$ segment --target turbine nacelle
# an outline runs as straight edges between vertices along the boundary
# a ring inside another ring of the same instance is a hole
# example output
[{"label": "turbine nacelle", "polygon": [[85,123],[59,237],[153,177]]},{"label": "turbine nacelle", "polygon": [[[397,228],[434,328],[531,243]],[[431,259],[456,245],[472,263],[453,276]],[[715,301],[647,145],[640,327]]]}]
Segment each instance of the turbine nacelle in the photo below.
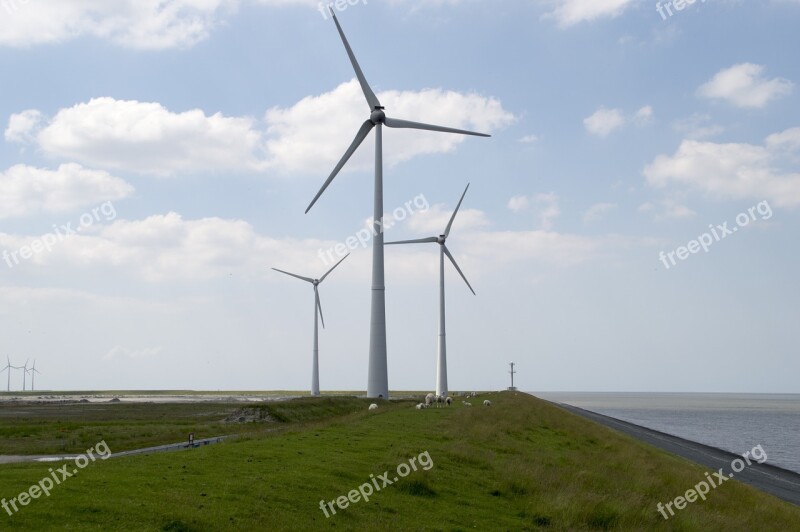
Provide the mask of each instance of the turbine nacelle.
[{"label": "turbine nacelle", "polygon": [[370,114],[370,120],[374,125],[378,125],[380,123],[384,123],[386,119],[386,115],[382,108],[377,108]]},{"label": "turbine nacelle", "polygon": [[447,236],[443,234],[438,236],[437,242],[438,244],[443,245],[446,243]]}]

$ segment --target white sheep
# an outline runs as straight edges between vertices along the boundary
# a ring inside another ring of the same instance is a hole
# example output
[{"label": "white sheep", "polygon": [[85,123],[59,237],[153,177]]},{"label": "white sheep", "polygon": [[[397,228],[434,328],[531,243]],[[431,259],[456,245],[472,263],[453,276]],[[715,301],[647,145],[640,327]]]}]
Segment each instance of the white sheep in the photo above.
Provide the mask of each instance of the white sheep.
[{"label": "white sheep", "polygon": [[452,404],[452,398],[448,396],[445,400],[446,405],[449,406]]},{"label": "white sheep", "polygon": [[489,400],[484,400],[483,404],[488,407],[492,405],[491,401]]},{"label": "white sheep", "polygon": [[378,405],[374,403],[373,403],[369,405],[368,409],[371,411],[376,410],[378,409]]},{"label": "white sheep", "polygon": [[462,401],[463,404],[468,407],[471,407],[472,405],[471,403],[464,401]]},{"label": "white sheep", "polygon": [[426,395],[425,399],[425,403],[428,407],[429,406],[434,402],[435,402],[436,396],[432,393],[430,393]]},{"label": "white sheep", "polygon": [[415,408],[418,410],[426,409],[427,407],[428,406],[424,403],[418,403]]}]

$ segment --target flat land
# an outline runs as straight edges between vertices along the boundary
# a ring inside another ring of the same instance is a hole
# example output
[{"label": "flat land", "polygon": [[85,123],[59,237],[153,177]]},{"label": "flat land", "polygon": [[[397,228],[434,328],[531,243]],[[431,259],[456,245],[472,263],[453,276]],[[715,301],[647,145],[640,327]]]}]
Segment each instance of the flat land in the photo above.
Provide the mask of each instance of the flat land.
[{"label": "flat land", "polygon": [[[459,398],[451,408],[413,409],[414,399],[380,402],[378,411],[367,411],[370,400],[353,397],[325,397],[246,404],[139,404],[152,410],[125,411],[126,402],[104,405],[112,408],[91,421],[87,411],[71,420],[66,433],[81,434],[73,448],[81,451],[104,439],[114,452],[146,442],[170,443],[169,425],[181,422],[179,442],[189,427],[198,428],[203,438],[207,431],[231,424],[240,436],[216,445],[177,452],[97,460],[12,516],[0,512],[2,528],[17,530],[517,530],[798,530],[800,508],[733,480],[664,521],[655,506],[672,500],[704,479],[707,469],[523,393],[504,392],[471,398],[472,407],[464,406]],[[26,490],[61,464],[28,463],[1,466],[0,496],[9,499]],[[326,518],[319,502],[335,500],[385,474],[392,484]],[[7,447],[18,446],[26,436],[43,450],[52,444],[54,413],[42,414],[39,435],[3,434],[0,440]],[[431,467],[398,475],[398,466],[429,455]],[[246,420],[237,424],[224,421],[237,413]],[[28,430],[24,420],[17,420],[18,430]],[[3,416],[0,425],[5,431],[9,417]],[[484,399],[491,399],[492,407],[481,406]]]}]

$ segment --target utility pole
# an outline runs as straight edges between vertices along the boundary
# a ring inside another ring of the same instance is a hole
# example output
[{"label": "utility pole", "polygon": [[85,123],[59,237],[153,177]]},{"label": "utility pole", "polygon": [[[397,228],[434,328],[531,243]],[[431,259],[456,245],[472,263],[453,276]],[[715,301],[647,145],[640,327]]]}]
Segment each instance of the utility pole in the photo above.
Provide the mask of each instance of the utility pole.
[{"label": "utility pole", "polygon": [[514,385],[514,375],[516,372],[514,369],[515,364],[514,362],[510,362],[511,371],[509,372],[511,376],[511,387],[508,389],[511,391],[516,391],[516,389]]}]

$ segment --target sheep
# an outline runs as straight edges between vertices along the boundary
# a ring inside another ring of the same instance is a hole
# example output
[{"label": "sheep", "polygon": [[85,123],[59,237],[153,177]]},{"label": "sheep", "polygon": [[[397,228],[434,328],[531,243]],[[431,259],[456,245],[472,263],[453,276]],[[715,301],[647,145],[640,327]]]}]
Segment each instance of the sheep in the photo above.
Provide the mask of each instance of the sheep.
[{"label": "sheep", "polygon": [[468,407],[471,407],[472,405],[471,403],[464,401],[462,401],[463,404]]},{"label": "sheep", "polygon": [[437,408],[439,408],[441,407],[441,403],[444,403],[445,401],[445,397],[441,395],[437,395],[435,399],[436,400]]},{"label": "sheep", "polygon": [[445,400],[446,405],[449,406],[452,404],[452,398],[448,396]]},{"label": "sheep", "polygon": [[483,405],[484,403],[484,406],[490,407],[492,404],[490,400],[484,400]]},{"label": "sheep", "polygon": [[415,408],[418,410],[426,409],[427,407],[428,406],[424,403],[418,403]]},{"label": "sheep", "polygon": [[425,399],[425,403],[428,407],[429,406],[435,401],[435,395],[431,393],[430,393],[426,395]]},{"label": "sheep", "polygon": [[371,411],[376,410],[378,409],[378,405],[374,403],[373,403],[369,405],[368,409]]}]

